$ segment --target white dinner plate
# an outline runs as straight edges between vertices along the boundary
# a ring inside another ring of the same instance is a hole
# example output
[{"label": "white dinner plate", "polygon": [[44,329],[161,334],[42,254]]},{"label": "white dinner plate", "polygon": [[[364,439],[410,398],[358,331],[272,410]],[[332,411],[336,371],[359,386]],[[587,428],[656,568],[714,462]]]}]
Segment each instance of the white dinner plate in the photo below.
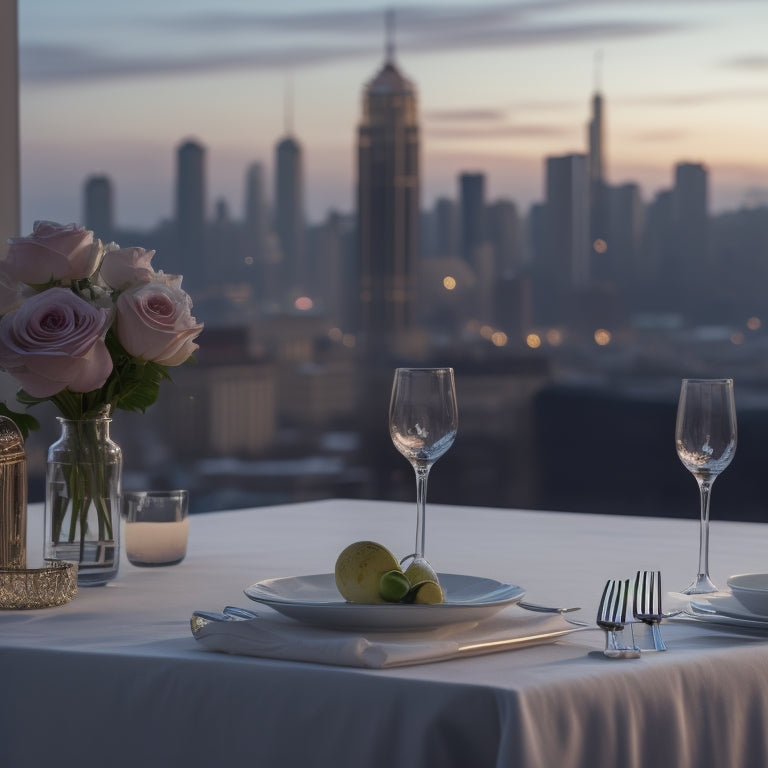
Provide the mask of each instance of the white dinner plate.
[{"label": "white dinner plate", "polygon": [[398,630],[432,628],[465,622],[479,621],[490,617],[506,606],[521,600],[526,593],[521,587],[505,584],[492,579],[454,574],[437,574],[445,594],[446,602],[436,605],[426,605],[391,603],[383,604],[363,604],[344,601],[335,584],[334,574],[328,573],[286,578],[269,579],[252,585],[243,590],[250,599],[267,605],[286,616],[308,624],[339,629]]},{"label": "white dinner plate", "polygon": [[684,612],[689,616],[700,621],[730,626],[768,630],[768,617],[755,614],[746,609],[736,598],[729,595],[720,595],[708,597],[704,595],[700,595],[690,602],[689,608]]}]

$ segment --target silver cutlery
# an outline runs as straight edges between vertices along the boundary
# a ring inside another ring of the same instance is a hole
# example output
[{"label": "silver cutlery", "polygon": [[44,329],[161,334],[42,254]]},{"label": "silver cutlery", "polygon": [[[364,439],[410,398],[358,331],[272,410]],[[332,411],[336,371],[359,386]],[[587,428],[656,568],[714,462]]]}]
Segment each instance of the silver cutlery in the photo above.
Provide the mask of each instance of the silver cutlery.
[{"label": "silver cutlery", "polygon": [[659,625],[664,615],[662,609],[661,576],[660,571],[638,571],[636,575],[633,605],[633,613],[635,618],[651,626],[654,651],[666,651],[667,649],[662,637]]},{"label": "silver cutlery", "polygon": [[555,607],[545,606],[525,601],[520,601],[516,604],[521,608],[535,612],[547,613],[562,614],[581,610],[581,607]]},{"label": "silver cutlery", "polygon": [[607,580],[600,602],[597,615],[597,623],[606,633],[606,644],[603,654],[610,658],[640,658],[640,650],[634,643],[630,646],[624,645],[617,633],[623,632],[626,620],[629,585],[629,579],[621,580]]}]

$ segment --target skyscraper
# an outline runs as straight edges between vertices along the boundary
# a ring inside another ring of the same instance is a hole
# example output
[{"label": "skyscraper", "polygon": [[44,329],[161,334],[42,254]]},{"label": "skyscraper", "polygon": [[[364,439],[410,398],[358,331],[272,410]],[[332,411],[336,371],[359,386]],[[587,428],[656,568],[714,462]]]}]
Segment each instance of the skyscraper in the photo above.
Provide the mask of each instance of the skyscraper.
[{"label": "skyscraper", "polygon": [[240,250],[247,274],[256,294],[259,299],[263,298],[263,294],[266,253],[267,225],[267,209],[264,191],[264,171],[261,163],[255,162],[249,165],[246,172],[245,184],[243,242]]},{"label": "skyscraper", "polygon": [[585,287],[590,279],[588,252],[589,247],[587,158],[579,153],[557,157],[547,157],[546,162],[546,198],[549,233],[548,262],[553,275],[557,283],[569,288]]},{"label": "skyscraper", "polygon": [[98,238],[105,242],[113,239],[114,226],[113,213],[113,198],[111,181],[107,176],[101,175],[90,176],[86,181],[84,189],[84,218],[86,228],[92,230]]},{"label": "skyscraper", "polygon": [[393,46],[388,42],[385,62],[380,70],[364,88],[362,117],[358,130],[358,168],[357,205],[360,264],[360,326],[369,349],[390,347],[412,327],[419,237],[419,134],[416,89],[395,64]]},{"label": "skyscraper", "polygon": [[610,222],[609,190],[605,177],[605,159],[603,113],[603,99],[597,87],[592,99],[592,116],[588,126],[589,220],[589,231],[595,275],[600,276],[604,269],[604,262],[610,262],[611,256],[610,252],[611,244],[609,240]]},{"label": "skyscraper", "polygon": [[303,192],[302,150],[297,140],[291,135],[286,135],[275,147],[275,230],[281,250],[281,286],[282,298],[288,298],[308,289],[305,258],[305,226]]},{"label": "skyscraper", "polygon": [[451,257],[459,254],[459,219],[456,203],[451,199],[441,197],[436,200],[434,214],[436,234],[436,253],[442,257]]},{"label": "skyscraper", "polygon": [[186,289],[201,290],[205,285],[207,277],[205,239],[205,148],[193,140],[188,140],[179,146],[177,151],[176,200],[176,211],[177,253],[173,270],[183,272]]},{"label": "skyscraper", "polygon": [[462,173],[459,178],[461,219],[460,229],[461,233],[461,256],[470,264],[474,264],[476,255],[476,249],[487,240],[487,228],[485,202],[485,175],[481,173]]},{"label": "skyscraper", "polygon": [[539,320],[547,322],[563,322],[568,314],[570,301],[575,291],[585,288],[589,284],[590,272],[589,216],[587,157],[582,154],[572,154],[559,157],[546,157],[546,240],[543,244],[541,261],[537,266],[538,276],[535,299]]},{"label": "skyscraper", "polygon": [[707,320],[707,310],[699,299],[712,287],[713,269],[709,244],[708,185],[708,170],[701,164],[682,162],[675,165],[675,181],[672,198],[677,265],[673,268],[682,296],[683,310],[698,320]]}]

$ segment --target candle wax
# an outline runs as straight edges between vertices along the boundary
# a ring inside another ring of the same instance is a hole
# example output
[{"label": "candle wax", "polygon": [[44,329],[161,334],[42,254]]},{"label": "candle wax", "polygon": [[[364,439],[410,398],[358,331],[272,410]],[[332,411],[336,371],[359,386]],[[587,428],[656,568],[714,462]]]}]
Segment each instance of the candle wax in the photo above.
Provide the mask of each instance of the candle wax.
[{"label": "candle wax", "polygon": [[129,561],[144,563],[167,563],[179,561],[184,557],[186,553],[189,523],[189,518],[176,522],[127,522],[125,528],[125,546]]}]

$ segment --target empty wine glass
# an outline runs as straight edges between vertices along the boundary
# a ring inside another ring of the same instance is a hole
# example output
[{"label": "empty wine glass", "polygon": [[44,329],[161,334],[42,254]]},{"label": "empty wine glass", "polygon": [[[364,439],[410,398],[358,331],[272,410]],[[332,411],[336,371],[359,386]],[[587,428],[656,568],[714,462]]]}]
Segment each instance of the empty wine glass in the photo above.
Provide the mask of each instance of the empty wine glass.
[{"label": "empty wine glass", "polygon": [[700,539],[698,572],[694,582],[682,593],[687,594],[701,594],[717,592],[717,588],[709,577],[709,509],[711,489],[716,477],[730,464],[736,449],[737,431],[733,383],[733,379],[683,379],[677,411],[676,432],[676,447],[678,455],[685,467],[694,475],[700,490]]},{"label": "empty wine glass", "polygon": [[453,368],[399,368],[395,370],[389,413],[390,434],[395,447],[412,465],[416,474],[417,516],[416,542],[413,562],[424,560],[425,536],[425,516],[428,476],[432,466],[450,447],[454,441],[457,430],[458,417]]}]

